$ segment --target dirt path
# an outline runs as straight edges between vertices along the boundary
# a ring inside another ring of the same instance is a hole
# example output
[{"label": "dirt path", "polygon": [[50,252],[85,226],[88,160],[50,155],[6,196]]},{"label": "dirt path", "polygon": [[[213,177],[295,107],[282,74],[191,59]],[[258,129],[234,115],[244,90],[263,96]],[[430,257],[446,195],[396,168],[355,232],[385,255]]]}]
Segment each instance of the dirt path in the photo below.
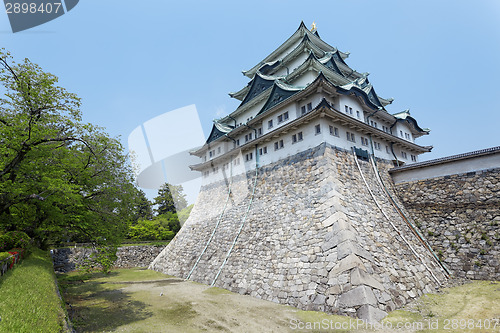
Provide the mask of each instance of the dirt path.
[{"label": "dirt path", "polygon": [[[391,330],[384,327],[377,330],[347,329],[354,319],[317,312],[299,310],[295,308],[266,301],[189,281],[166,276],[157,272],[141,269],[115,270],[108,277],[98,274],[86,275],[75,272],[59,276],[65,299],[69,304],[68,311],[77,332],[259,332],[414,332],[421,331],[417,328],[400,328]],[[441,329],[432,329],[428,332],[450,332],[442,327],[444,320],[456,318],[493,319],[500,317],[500,283],[480,281],[445,290],[441,294],[422,297],[418,302],[409,307],[410,311],[394,311],[384,321],[395,325],[399,322],[405,323],[439,321]],[[500,322],[497,329],[490,330],[478,329],[467,329],[462,332],[500,332]]]}]

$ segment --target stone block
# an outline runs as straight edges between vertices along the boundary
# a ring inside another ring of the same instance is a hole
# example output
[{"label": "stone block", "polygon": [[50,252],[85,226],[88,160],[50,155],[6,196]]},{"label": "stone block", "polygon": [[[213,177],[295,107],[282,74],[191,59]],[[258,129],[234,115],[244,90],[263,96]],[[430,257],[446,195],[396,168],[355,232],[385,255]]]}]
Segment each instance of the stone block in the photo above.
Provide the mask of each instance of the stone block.
[{"label": "stone block", "polygon": [[384,290],[384,289],[383,285],[379,282],[372,276],[370,275],[366,272],[358,268],[354,268],[351,272],[351,284],[356,285],[363,285],[370,286],[372,287],[380,290]]},{"label": "stone block", "polygon": [[356,314],[358,318],[363,320],[368,323],[375,323],[379,322],[388,315],[388,313],[370,305],[363,305],[357,310]]},{"label": "stone block", "polygon": [[332,239],[336,244],[339,244],[345,241],[349,241],[348,240],[352,241],[356,241],[356,234],[351,230],[342,230],[337,233],[337,235],[336,233]]},{"label": "stone block", "polygon": [[363,305],[371,305],[376,306],[377,302],[376,298],[371,288],[366,286],[359,286],[339,296],[339,305],[342,307],[353,307]]},{"label": "stone block", "polygon": [[333,278],[342,273],[355,267],[359,267],[361,269],[366,271],[366,269],[363,263],[355,254],[351,254],[346,257],[338,262],[332,269],[329,274],[329,278]]},{"label": "stone block", "polygon": [[352,253],[371,261],[373,261],[373,257],[370,252],[362,248],[356,243],[352,241],[346,241],[337,245],[338,257],[338,259],[342,259],[348,255]]},{"label": "stone block", "polygon": [[319,294],[315,297],[315,298],[313,302],[315,304],[320,305],[325,304],[326,298],[326,296]]},{"label": "stone block", "polygon": [[339,285],[335,285],[331,287],[326,291],[327,294],[332,295],[337,295],[341,293],[342,291]]}]

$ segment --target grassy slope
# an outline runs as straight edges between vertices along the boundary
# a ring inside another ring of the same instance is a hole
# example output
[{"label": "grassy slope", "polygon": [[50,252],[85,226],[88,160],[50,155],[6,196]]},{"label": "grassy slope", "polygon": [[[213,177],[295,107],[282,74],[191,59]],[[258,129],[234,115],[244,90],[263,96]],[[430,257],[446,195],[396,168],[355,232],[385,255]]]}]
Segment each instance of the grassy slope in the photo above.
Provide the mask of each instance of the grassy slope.
[{"label": "grassy slope", "polygon": [[31,255],[2,277],[0,277],[0,332],[62,332],[64,313],[61,307],[61,302],[56,293],[55,286],[54,272],[51,259],[47,252],[35,249]]}]

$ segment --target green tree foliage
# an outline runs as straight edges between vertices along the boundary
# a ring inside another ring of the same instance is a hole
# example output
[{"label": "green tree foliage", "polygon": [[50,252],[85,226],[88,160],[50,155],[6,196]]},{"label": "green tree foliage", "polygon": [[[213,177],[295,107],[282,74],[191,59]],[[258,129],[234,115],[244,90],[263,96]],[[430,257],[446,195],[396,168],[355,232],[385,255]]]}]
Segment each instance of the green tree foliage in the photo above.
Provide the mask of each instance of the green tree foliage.
[{"label": "green tree foliage", "polygon": [[176,213],[168,212],[166,213],[155,217],[151,220],[147,220],[143,219],[138,220],[136,224],[130,227],[129,232],[129,238],[137,240],[171,240],[180,229],[180,224]]},{"label": "green tree foliage", "polygon": [[172,185],[167,183],[162,185],[158,191],[158,196],[154,198],[154,202],[157,206],[157,212],[159,215],[171,212],[175,213],[177,210],[180,211],[186,207],[187,205],[186,195],[183,193],[183,189],[182,185]]},{"label": "green tree foliage", "polygon": [[180,224],[183,225],[188,218],[194,206],[194,204],[191,204],[180,211],[178,214]]},{"label": "green tree foliage", "polygon": [[100,238],[117,243],[127,232],[129,221],[134,218],[136,202],[140,202],[140,192],[134,187],[130,167],[122,145],[117,139],[109,137],[100,127],[81,122],[80,98],[57,85],[57,77],[44,71],[26,58],[22,63],[15,63],[8,52],[1,50],[0,55],[0,155],[0,230],[17,230],[24,231],[39,242],[71,239],[90,241]]},{"label": "green tree foliage", "polygon": [[145,194],[142,190],[138,190],[136,195],[134,196],[133,205],[135,214],[134,215],[132,221],[133,224],[140,219],[146,219],[151,220],[154,214],[153,213],[152,204],[147,198]]}]

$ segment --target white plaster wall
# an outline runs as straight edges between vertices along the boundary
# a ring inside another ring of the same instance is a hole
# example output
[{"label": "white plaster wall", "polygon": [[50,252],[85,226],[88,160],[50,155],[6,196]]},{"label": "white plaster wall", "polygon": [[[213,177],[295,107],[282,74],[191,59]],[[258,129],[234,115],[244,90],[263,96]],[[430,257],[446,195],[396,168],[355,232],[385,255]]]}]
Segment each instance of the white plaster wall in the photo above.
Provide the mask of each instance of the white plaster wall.
[{"label": "white plaster wall", "polygon": [[392,178],[396,184],[404,182],[421,180],[444,176],[478,171],[492,169],[500,168],[500,153],[495,153],[497,154],[486,155],[464,159],[462,160],[450,161],[434,165],[424,166],[414,169],[398,171],[392,173]]},{"label": "white plaster wall", "polygon": [[296,86],[302,86],[304,87],[311,83],[317,78],[318,74],[319,73],[314,70],[309,70],[293,81],[291,83]]},{"label": "white plaster wall", "polygon": [[[349,106],[347,107],[352,107],[353,111],[352,115],[348,114],[352,117],[359,120],[364,121],[363,114],[363,108],[361,104],[357,98],[351,96],[341,95],[340,97],[339,95],[339,100],[338,111],[345,113],[345,105]],[[357,112],[355,111],[359,111],[360,115],[358,119],[357,115]]]},{"label": "white plaster wall", "polygon": [[[265,103],[267,99],[264,99],[264,100],[258,103],[254,106],[250,108],[246,111],[238,116],[234,117],[237,121],[237,124],[241,123],[244,124],[246,123],[248,118],[253,117],[255,117],[260,110],[261,110]],[[271,89],[273,88],[268,88]]]},{"label": "white plaster wall", "polygon": [[[401,123],[397,123],[395,127],[397,132],[394,132],[393,130],[393,135],[395,135],[410,142],[414,142],[413,136],[409,128],[406,124]],[[406,133],[410,134],[410,140],[407,139],[404,133]],[[404,132],[403,133],[403,136],[401,136],[400,131]]]}]

